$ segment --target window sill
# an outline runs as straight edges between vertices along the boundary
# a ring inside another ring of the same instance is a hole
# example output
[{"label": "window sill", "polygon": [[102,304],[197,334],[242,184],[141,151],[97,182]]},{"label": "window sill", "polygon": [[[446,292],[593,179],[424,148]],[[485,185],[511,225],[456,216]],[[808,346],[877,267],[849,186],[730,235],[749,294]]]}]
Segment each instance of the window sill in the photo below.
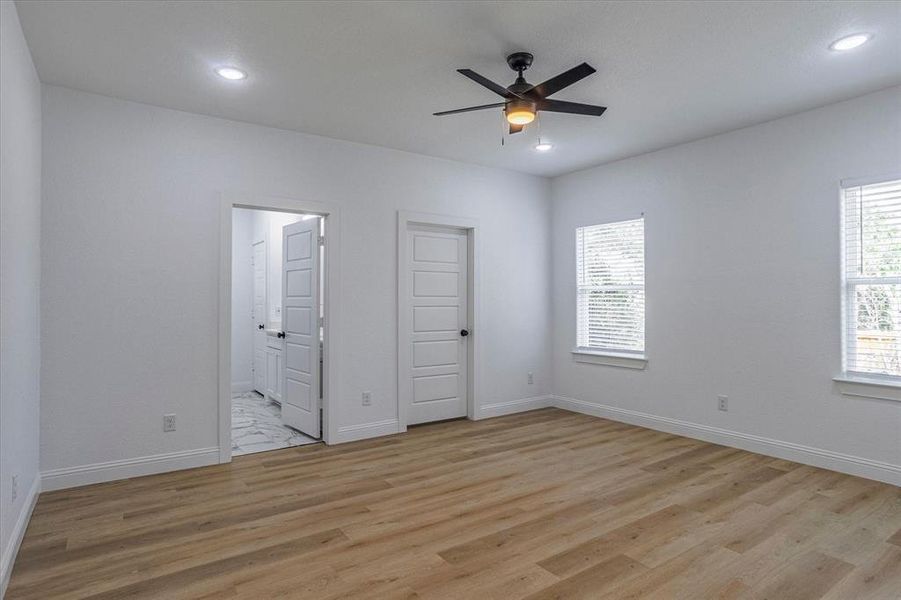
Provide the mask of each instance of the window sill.
[{"label": "window sill", "polygon": [[609,352],[592,351],[586,349],[576,348],[571,351],[574,362],[603,365],[641,370],[645,369],[647,365],[647,359],[644,355],[621,354]]},{"label": "window sill", "polygon": [[872,398],[896,401],[901,403],[901,381],[889,380],[851,375],[843,375],[832,379],[836,383],[840,391],[844,395]]}]

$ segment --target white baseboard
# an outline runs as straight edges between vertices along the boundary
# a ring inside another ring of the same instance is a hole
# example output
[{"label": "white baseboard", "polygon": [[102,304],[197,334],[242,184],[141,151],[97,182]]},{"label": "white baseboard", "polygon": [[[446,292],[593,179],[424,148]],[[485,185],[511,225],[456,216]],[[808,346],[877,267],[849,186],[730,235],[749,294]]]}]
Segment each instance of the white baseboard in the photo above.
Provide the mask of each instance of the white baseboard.
[{"label": "white baseboard", "polygon": [[481,406],[476,419],[491,418],[554,406],[553,396],[543,395],[507,401],[487,404]]},{"label": "white baseboard", "polygon": [[254,389],[253,381],[242,381],[238,382],[232,382],[231,387],[231,392],[234,394],[250,392]]},{"label": "white baseboard", "polygon": [[380,421],[369,423],[339,427],[336,435],[329,439],[330,445],[345,443],[355,441],[399,433],[398,423],[397,419],[388,419]]},{"label": "white baseboard", "polygon": [[562,409],[631,424],[766,455],[901,486],[901,466],[798,444],[650,414],[561,396],[553,396],[554,405]]},{"label": "white baseboard", "polygon": [[211,465],[219,463],[219,447],[211,447],[162,454],[56,469],[42,472],[42,488],[47,491],[62,489],[135,477]]},{"label": "white baseboard", "polygon": [[24,500],[22,509],[14,525],[9,539],[0,559],[0,598],[4,598],[12,572],[16,557],[42,487],[41,475],[36,473],[31,487],[28,492],[28,496]]},{"label": "white baseboard", "polygon": [[[339,427],[336,435],[329,440],[330,445],[338,444],[406,432],[406,427],[400,426],[397,419],[388,419],[380,421],[369,423]],[[477,414],[476,419],[490,418],[553,406],[553,400],[551,396],[545,395],[489,404],[481,406]]]}]

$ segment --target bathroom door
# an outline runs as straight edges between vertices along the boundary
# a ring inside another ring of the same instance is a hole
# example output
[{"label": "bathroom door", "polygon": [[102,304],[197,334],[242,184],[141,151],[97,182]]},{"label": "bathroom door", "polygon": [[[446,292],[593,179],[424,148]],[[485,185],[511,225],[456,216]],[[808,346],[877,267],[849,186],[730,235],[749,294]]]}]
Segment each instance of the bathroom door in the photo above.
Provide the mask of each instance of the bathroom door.
[{"label": "bathroom door", "polygon": [[284,226],[282,232],[282,288],[283,334],[285,338],[285,367],[282,373],[282,419],[285,424],[315,438],[321,438],[320,401],[320,328],[319,324],[320,218],[316,217]]}]

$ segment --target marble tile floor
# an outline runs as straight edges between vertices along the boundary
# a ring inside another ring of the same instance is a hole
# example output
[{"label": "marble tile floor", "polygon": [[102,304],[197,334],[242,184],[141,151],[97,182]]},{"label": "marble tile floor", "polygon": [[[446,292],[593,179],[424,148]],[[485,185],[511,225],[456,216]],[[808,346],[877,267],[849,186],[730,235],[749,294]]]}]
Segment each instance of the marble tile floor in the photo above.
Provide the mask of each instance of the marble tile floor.
[{"label": "marble tile floor", "polygon": [[319,441],[282,424],[278,405],[256,392],[247,392],[233,395],[232,402],[232,456],[236,456],[315,443]]}]

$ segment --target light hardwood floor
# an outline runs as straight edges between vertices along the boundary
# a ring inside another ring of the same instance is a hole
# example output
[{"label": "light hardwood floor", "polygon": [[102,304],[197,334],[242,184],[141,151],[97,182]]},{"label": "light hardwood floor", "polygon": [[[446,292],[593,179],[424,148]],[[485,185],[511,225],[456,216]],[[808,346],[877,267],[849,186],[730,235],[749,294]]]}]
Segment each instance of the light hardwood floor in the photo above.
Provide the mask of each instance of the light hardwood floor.
[{"label": "light hardwood floor", "polygon": [[315,598],[592,599],[657,598],[896,599],[901,591],[901,488],[627,425],[552,409],[477,422],[457,421],[412,428],[407,434],[335,447],[309,446],[240,457],[230,464],[42,494],[22,546],[8,592],[8,599],[110,598],[215,599]]}]

